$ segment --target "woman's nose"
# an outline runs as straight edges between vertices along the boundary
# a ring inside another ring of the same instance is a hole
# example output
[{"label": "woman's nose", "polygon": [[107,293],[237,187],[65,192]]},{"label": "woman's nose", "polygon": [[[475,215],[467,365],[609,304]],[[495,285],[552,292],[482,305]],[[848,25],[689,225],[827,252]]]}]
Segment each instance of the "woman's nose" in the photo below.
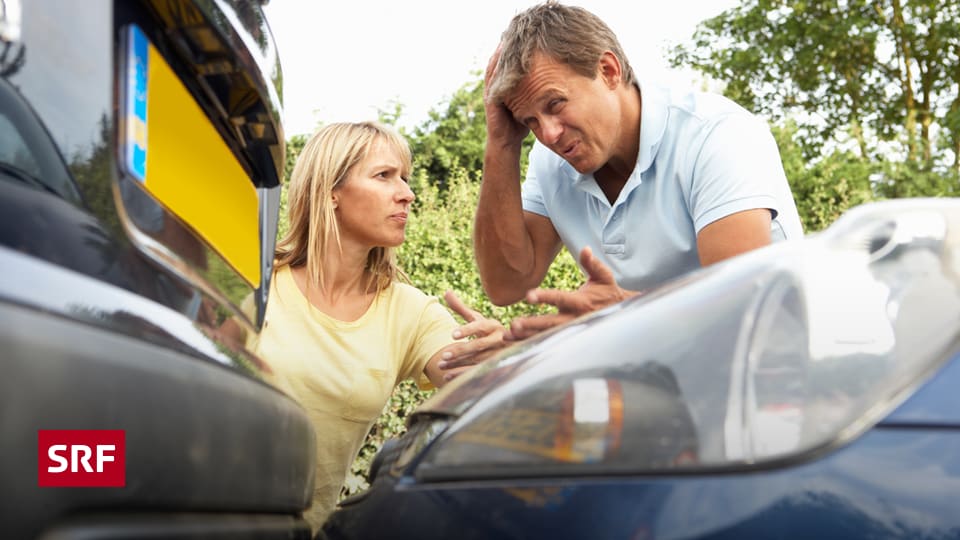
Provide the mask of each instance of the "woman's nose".
[{"label": "woman's nose", "polygon": [[407,182],[401,180],[401,186],[398,192],[398,200],[405,202],[411,202],[415,199],[415,195]]}]

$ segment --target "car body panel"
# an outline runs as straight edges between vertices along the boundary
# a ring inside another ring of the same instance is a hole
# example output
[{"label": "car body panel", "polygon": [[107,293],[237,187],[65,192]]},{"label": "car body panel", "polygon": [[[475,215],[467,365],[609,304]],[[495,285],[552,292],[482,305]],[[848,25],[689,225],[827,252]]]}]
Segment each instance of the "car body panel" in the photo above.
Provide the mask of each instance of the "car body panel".
[{"label": "car body panel", "polygon": [[[728,472],[724,474],[622,474],[545,478],[519,476],[487,481],[418,482],[407,473],[397,473],[391,458],[386,459],[369,491],[345,501],[326,523],[320,537],[329,540],[368,538],[631,538],[685,539],[786,538],[949,538],[960,534],[960,517],[955,510],[954,498],[960,491],[960,429],[938,425],[930,418],[911,424],[903,415],[912,414],[916,403],[944,403],[944,389],[960,385],[960,354],[952,358],[938,377],[921,386],[913,398],[871,430],[848,445],[827,449],[789,465]],[[886,425],[892,419],[896,420],[897,427]]]},{"label": "car body panel", "polygon": [[[530,479],[482,483],[404,484],[404,480],[383,476],[366,495],[344,506],[325,524],[323,537],[331,540],[343,538],[660,538],[664,539],[803,538],[946,538],[960,534],[960,518],[954,510],[954,496],[960,489],[960,432],[954,430],[893,428],[877,428],[860,439],[817,460],[788,467],[727,475],[685,475],[591,477],[544,480]],[[916,467],[917,463],[934,463],[928,467]],[[419,516],[415,525],[410,516]]]},{"label": "car body panel", "polygon": [[[312,425],[300,405],[269,384],[271,366],[246,349],[243,339],[225,330],[232,322],[248,333],[259,331],[269,286],[284,153],[279,97],[281,75],[272,38],[257,1],[93,0],[86,2],[22,1],[19,20],[0,20],[0,263],[6,277],[0,283],[0,434],[4,459],[0,467],[0,530],[9,538],[306,538],[311,533],[301,513],[311,502],[316,439]],[[167,195],[146,189],[124,164],[124,37],[131,27],[140,28],[168,69],[159,81],[179,88],[177,100],[158,91],[154,117],[169,122],[153,139],[176,146],[179,110],[190,105],[191,115],[178,126],[203,133],[202,142],[216,144],[220,167],[230,164],[229,186],[196,169],[205,149],[199,144],[179,146],[177,160],[160,154],[161,175],[206,186],[177,186]],[[126,443],[126,482],[123,488],[55,488],[38,486],[38,432],[42,430],[124,430]],[[239,212],[245,233],[225,241],[222,226]],[[216,198],[226,190],[242,192],[243,204],[230,209]],[[186,190],[198,197],[189,211],[181,205]],[[248,298],[253,310],[241,309]]]}]

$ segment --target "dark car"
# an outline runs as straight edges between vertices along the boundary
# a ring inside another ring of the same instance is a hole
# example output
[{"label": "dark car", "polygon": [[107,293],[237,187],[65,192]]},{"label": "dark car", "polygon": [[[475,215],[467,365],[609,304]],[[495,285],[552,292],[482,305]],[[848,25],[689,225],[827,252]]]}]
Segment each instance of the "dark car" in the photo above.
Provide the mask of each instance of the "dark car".
[{"label": "dark car", "polygon": [[240,335],[259,331],[270,277],[284,155],[279,96],[281,75],[274,44],[259,2],[235,0],[0,0],[0,317],[0,538],[304,538],[311,534],[301,514],[311,499],[315,436],[303,409],[268,384],[271,369],[246,349]]},{"label": "dark car", "polygon": [[699,271],[506,350],[439,391],[410,417],[408,433],[378,453],[369,490],[343,503],[324,526],[321,537],[331,539],[392,538],[441,539],[537,538],[710,539],[775,538],[957,538],[960,534],[960,218],[960,199],[920,199],[877,203],[849,211],[828,230],[798,242],[778,244]]}]

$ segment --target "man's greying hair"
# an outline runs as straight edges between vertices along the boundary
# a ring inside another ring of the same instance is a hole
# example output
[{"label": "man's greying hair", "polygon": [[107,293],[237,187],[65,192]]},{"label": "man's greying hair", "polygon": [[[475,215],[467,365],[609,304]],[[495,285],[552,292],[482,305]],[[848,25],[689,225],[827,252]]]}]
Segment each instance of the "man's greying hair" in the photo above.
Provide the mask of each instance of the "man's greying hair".
[{"label": "man's greying hair", "polygon": [[535,53],[543,53],[559,62],[567,64],[577,73],[592,79],[596,77],[599,60],[605,51],[613,52],[621,64],[624,84],[635,84],[635,75],[615,34],[599,17],[580,7],[560,5],[556,0],[549,1],[532,7],[514,16],[501,38],[501,53],[496,68],[496,74],[488,90],[489,97],[501,104],[516,88],[529,71]]}]

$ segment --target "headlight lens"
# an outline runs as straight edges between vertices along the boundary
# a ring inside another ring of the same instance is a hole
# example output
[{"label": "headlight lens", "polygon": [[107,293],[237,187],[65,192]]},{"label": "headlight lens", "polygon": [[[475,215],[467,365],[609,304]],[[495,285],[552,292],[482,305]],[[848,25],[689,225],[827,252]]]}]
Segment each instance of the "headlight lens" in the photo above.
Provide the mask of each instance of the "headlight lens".
[{"label": "headlight lens", "polygon": [[[872,205],[847,214],[828,231],[802,242],[774,246],[692,275],[683,286],[673,286],[581,321],[566,340],[562,332],[545,337],[551,342],[518,364],[509,354],[493,361],[473,376],[490,378],[502,369],[514,372],[460,417],[429,447],[415,473],[425,479],[629,471],[640,472],[736,467],[790,458],[827,445],[841,443],[871,426],[953,353],[960,340],[960,203],[949,200],[913,200]],[[450,402],[455,395],[441,391],[436,402]]]}]

